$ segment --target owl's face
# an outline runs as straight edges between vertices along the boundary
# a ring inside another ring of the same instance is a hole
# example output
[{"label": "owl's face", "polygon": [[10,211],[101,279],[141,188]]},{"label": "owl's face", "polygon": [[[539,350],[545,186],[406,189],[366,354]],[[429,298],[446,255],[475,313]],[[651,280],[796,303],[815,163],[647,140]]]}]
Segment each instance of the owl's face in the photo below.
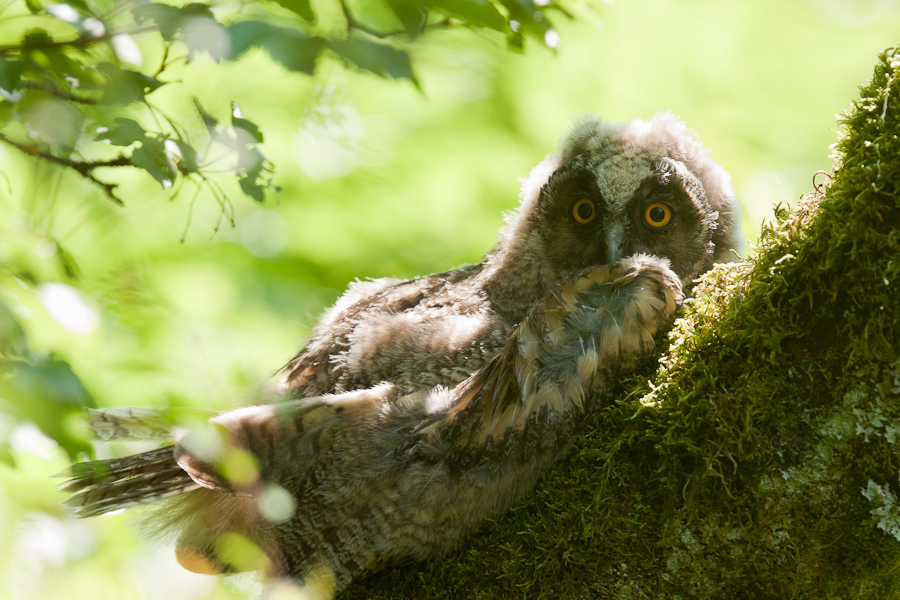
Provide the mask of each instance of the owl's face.
[{"label": "owl's face", "polygon": [[577,271],[590,266],[610,264],[638,252],[669,258],[673,270],[682,278],[693,277],[711,266],[714,249],[712,234],[717,213],[711,210],[699,181],[679,163],[666,158],[622,160],[620,154],[593,165],[588,157],[578,155],[568,161],[553,174],[541,193],[538,203],[541,218],[537,231],[545,243],[545,251],[553,263],[566,271]]},{"label": "owl's face", "polygon": [[[727,173],[707,156],[701,145],[678,119],[670,114],[659,114],[649,122],[635,121],[625,125],[609,125],[593,118],[581,120],[565,140],[560,155],[548,158],[535,187],[530,234],[554,268],[561,274],[578,272],[586,268],[612,263],[636,253],[644,253],[667,258],[686,287],[716,261],[728,260],[737,240],[734,196]],[[526,188],[523,206],[529,199]]]}]

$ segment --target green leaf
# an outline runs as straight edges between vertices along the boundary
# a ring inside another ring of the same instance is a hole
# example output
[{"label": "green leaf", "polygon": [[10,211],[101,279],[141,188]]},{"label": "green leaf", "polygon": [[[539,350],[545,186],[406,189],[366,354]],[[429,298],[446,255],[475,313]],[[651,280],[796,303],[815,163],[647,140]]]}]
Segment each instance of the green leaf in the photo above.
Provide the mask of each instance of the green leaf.
[{"label": "green leaf", "polygon": [[131,157],[131,162],[133,166],[143,169],[147,172],[162,185],[163,189],[169,189],[172,185],[176,176],[176,167],[166,151],[164,142],[156,138],[146,138],[138,149],[134,151]]},{"label": "green leaf", "polygon": [[133,13],[136,23],[142,24],[148,21],[155,23],[165,41],[172,41],[181,30],[193,19],[201,18],[215,21],[215,17],[208,5],[193,3],[180,8],[164,4],[153,3],[139,5],[134,8]]},{"label": "green leaf", "polygon": [[248,175],[243,176],[238,180],[242,191],[256,202],[261,203],[264,201],[264,195],[263,186],[258,183],[257,177]]},{"label": "green leaf", "polygon": [[[510,21],[514,21],[518,22],[518,32],[524,35],[526,34],[539,39],[543,42],[545,35],[552,27],[550,22],[541,8],[534,4],[533,0],[498,0],[508,10]],[[511,47],[518,48],[511,42]]]},{"label": "green leaf", "polygon": [[24,32],[20,45],[26,47],[26,51],[29,47],[38,46],[42,46],[53,43],[52,37],[45,29],[32,29]]},{"label": "green leaf", "polygon": [[85,0],[68,0],[67,4],[80,10],[84,13],[92,16],[95,14],[89,8]]},{"label": "green leaf", "polygon": [[58,261],[66,276],[73,279],[80,276],[80,271],[73,255],[57,241],[55,244]]},{"label": "green leaf", "polygon": [[218,120],[204,110],[198,98],[192,95],[192,100],[198,113],[201,117],[209,134],[212,135],[218,124]]},{"label": "green leaf", "polygon": [[236,167],[236,172],[241,173],[259,173],[265,160],[265,158],[261,151],[255,145],[241,145],[237,139],[233,146],[237,154],[238,161]]},{"label": "green leaf", "polygon": [[315,17],[310,4],[309,0],[273,0],[278,4],[296,14],[308,22],[314,21]]},{"label": "green leaf", "polygon": [[245,117],[240,109],[239,105],[235,101],[232,104],[232,126],[245,131],[258,143],[263,143],[263,134],[256,124]]},{"label": "green leaf", "polygon": [[107,141],[113,145],[120,146],[128,146],[134,143],[143,141],[146,137],[146,131],[135,120],[124,118],[116,118],[113,126],[105,131],[100,133],[95,137],[95,141]]},{"label": "green leaf", "polygon": [[79,452],[90,452],[90,444],[72,431],[69,424],[72,417],[81,412],[84,407],[96,407],[95,402],[82,383],[66,362],[52,357],[44,357],[33,363],[19,360],[0,360],[0,371],[8,374],[8,378],[0,379],[0,396],[7,400],[17,409],[21,416],[35,423],[45,435],[55,440],[73,459]]},{"label": "green leaf", "polygon": [[23,329],[16,316],[8,306],[0,299],[0,356],[26,356],[31,353],[31,349],[29,341]]},{"label": "green leaf", "polygon": [[153,77],[132,70],[120,68],[108,63],[103,63],[97,66],[109,79],[103,95],[100,100],[100,104],[128,104],[134,102],[143,101],[146,95],[166,84]]},{"label": "green leaf", "polygon": [[405,51],[386,45],[360,39],[351,39],[349,40],[334,40],[329,42],[329,47],[346,62],[353,64],[362,69],[376,74],[382,77],[405,78],[415,81],[415,77],[412,71],[410,57]]},{"label": "green leaf", "polygon": [[16,462],[15,457],[12,453],[10,444],[5,441],[0,441],[0,462],[1,462],[11,468],[16,468]]},{"label": "green leaf", "polygon": [[318,57],[326,45],[326,41],[318,37],[312,37],[298,30],[276,26],[260,21],[242,21],[229,26],[227,30],[231,43],[231,58],[236,59],[253,47],[264,48],[273,59],[289,70],[312,74]]},{"label": "green leaf", "polygon": [[180,172],[184,174],[199,172],[199,153],[189,144],[182,140],[172,140],[177,148],[178,158],[176,166]]},{"label": "green leaf", "polygon": [[427,11],[417,2],[413,0],[385,0],[408,34],[413,37],[417,36],[421,32],[427,18]]},{"label": "green leaf", "polygon": [[486,27],[503,32],[509,31],[508,22],[495,6],[488,0],[428,0],[428,5],[449,16],[457,18],[471,25]]},{"label": "green leaf", "polygon": [[510,50],[516,52],[520,53],[524,51],[524,38],[521,33],[517,32],[512,32],[507,35],[507,45]]},{"label": "green leaf", "polygon": [[0,89],[9,93],[15,90],[18,86],[25,65],[22,61],[14,60],[8,60],[4,57],[0,56]]},{"label": "green leaf", "polygon": [[71,151],[82,132],[85,117],[80,107],[75,104],[51,95],[41,90],[25,89],[16,107],[16,112],[19,120],[24,126],[30,138],[39,143],[46,144],[63,151]]}]

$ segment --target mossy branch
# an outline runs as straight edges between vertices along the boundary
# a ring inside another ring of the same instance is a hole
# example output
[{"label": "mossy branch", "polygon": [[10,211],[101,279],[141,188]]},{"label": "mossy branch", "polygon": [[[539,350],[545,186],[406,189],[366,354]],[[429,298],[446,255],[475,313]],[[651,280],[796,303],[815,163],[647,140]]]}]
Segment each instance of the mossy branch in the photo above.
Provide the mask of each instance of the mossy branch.
[{"label": "mossy branch", "polygon": [[570,453],[512,513],[488,525],[456,555],[418,566],[404,565],[354,584],[341,598],[429,599],[446,598],[697,598],[900,598],[900,591],[900,213],[900,49],[890,49],[881,56],[874,75],[846,119],[830,184],[806,196],[793,211],[778,210],[775,222],[763,230],[756,256],[747,262],[718,267],[706,276],[674,328],[657,370],[623,383],[624,392],[604,409],[575,442]]}]

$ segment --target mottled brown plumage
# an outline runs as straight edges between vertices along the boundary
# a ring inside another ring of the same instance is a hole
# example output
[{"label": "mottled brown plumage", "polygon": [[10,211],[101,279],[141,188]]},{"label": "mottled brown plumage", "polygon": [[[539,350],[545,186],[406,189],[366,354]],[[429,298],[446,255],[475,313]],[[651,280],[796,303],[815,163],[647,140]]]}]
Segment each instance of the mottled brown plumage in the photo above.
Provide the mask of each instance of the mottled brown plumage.
[{"label": "mottled brown plumage", "polygon": [[[613,390],[619,378],[651,355],[655,336],[667,325],[691,280],[725,255],[735,242],[734,200],[727,175],[675,117],[663,113],[646,122],[610,126],[590,117],[577,122],[559,154],[545,159],[524,182],[521,208],[508,218],[498,246],[479,264],[409,281],[383,280],[358,282],[322,317],[309,343],[285,369],[286,402],[231,411],[212,418],[208,432],[174,430],[175,445],[132,457],[76,465],[67,489],[76,494],[68,501],[83,517],[170,496],[150,520],[150,529],[177,539],[179,560],[190,570],[213,573],[255,568],[304,581],[323,580],[328,590],[340,590],[356,576],[401,558],[424,559],[454,547],[487,516],[501,513],[560,455],[594,407],[590,400]],[[156,435],[161,427],[141,411],[123,414],[98,413],[96,420],[107,438],[136,429]],[[259,554],[238,553],[236,540],[250,541]]]}]

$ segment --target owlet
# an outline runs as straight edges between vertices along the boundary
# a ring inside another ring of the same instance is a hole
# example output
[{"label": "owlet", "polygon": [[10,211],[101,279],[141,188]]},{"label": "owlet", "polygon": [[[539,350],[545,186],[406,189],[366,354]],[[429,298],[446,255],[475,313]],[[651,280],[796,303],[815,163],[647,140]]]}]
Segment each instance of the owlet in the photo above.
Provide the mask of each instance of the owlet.
[{"label": "owlet", "polygon": [[[401,559],[427,559],[456,546],[487,517],[503,513],[566,448],[604,396],[615,389],[619,379],[651,356],[656,338],[668,325],[693,279],[727,256],[736,243],[736,207],[729,177],[675,115],[659,114],[646,123],[608,124],[592,116],[579,119],[562,142],[561,151],[540,163],[524,181],[520,209],[508,216],[498,244],[480,263],[409,281],[385,279],[355,283],[321,319],[308,343],[285,368],[283,402],[233,410],[210,418],[207,430],[170,429],[175,443],[143,454],[73,465],[69,504],[85,517],[152,500],[160,507],[147,516],[148,528],[176,542],[178,560],[189,570],[216,574],[256,568],[338,593],[355,577]],[[168,428],[146,410],[96,412],[93,426],[104,439]]]}]

